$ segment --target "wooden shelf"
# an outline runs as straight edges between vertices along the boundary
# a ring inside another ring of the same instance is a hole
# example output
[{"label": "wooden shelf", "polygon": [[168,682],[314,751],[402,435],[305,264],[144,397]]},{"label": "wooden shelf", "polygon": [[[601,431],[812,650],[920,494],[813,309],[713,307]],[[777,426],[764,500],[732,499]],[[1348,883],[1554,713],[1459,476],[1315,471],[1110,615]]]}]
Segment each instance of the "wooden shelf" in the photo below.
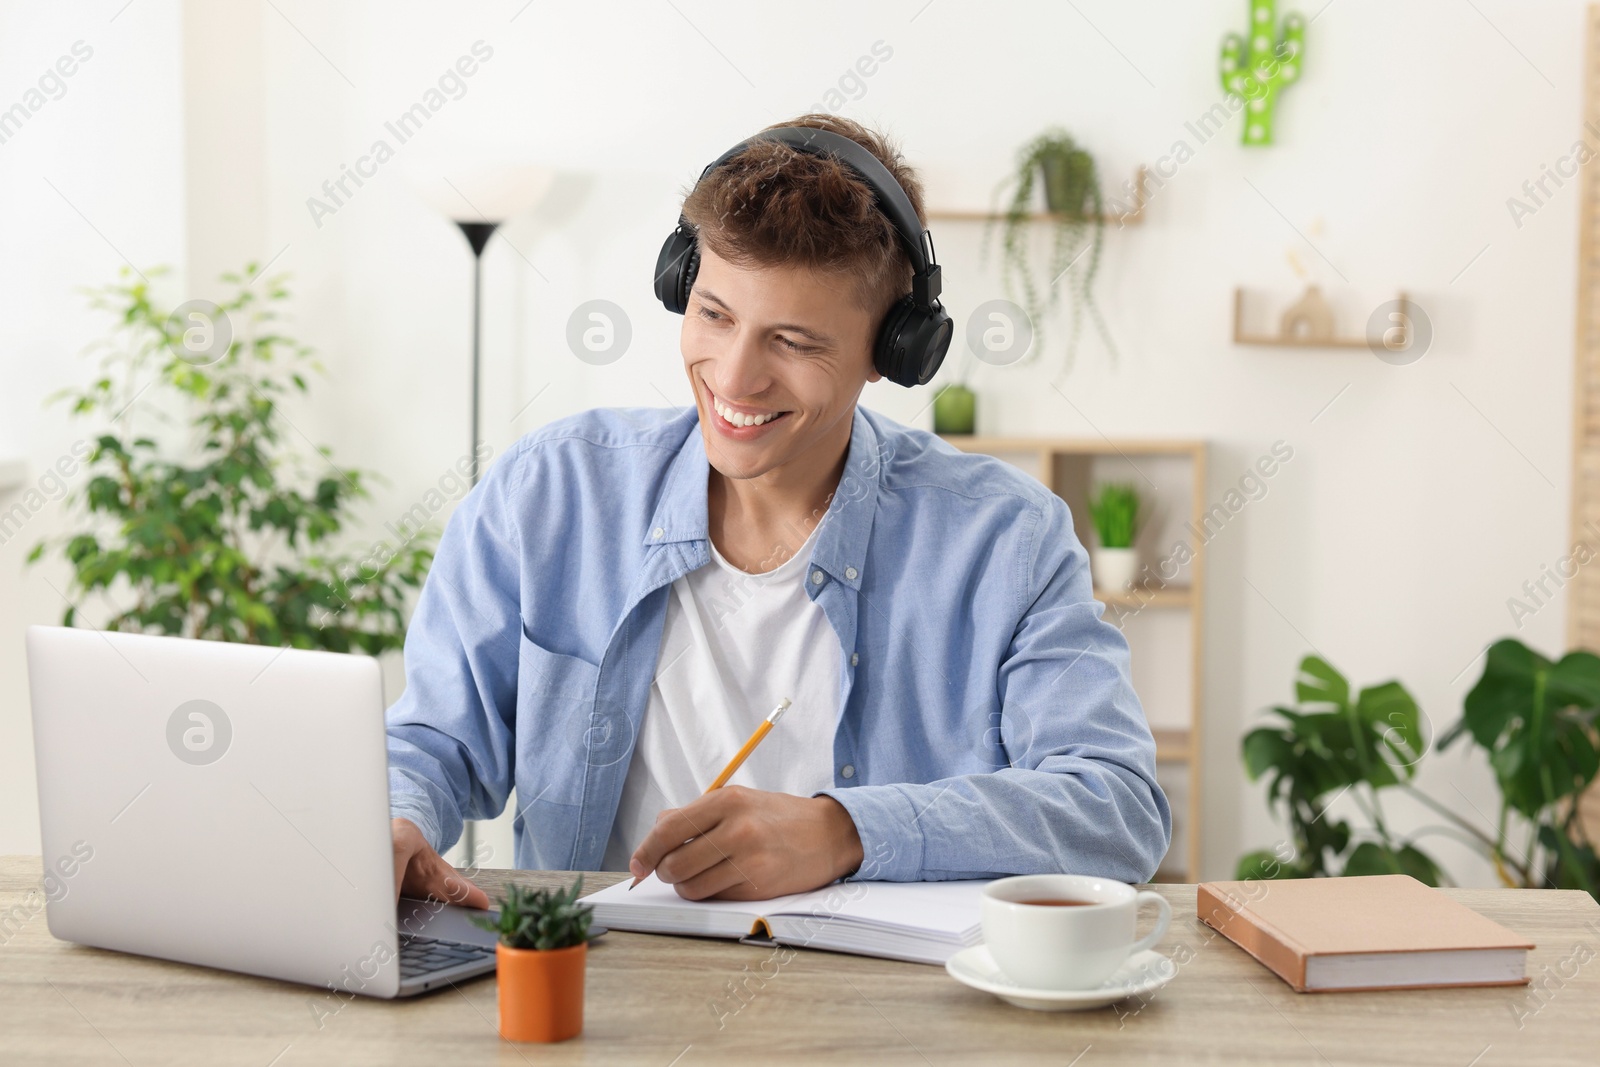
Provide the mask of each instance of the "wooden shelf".
[{"label": "wooden shelf", "polygon": [[1158,762],[1188,762],[1192,753],[1190,729],[1153,729],[1152,733],[1156,743],[1156,757]]},{"label": "wooden shelf", "polygon": [[1188,608],[1191,603],[1191,593],[1188,587],[1176,586],[1158,590],[1112,592],[1097,588],[1094,592],[1095,599],[1109,606],[1179,608]]},{"label": "wooden shelf", "polygon": [[[1134,205],[1131,211],[1116,215],[1101,215],[1097,221],[1122,225],[1134,225],[1143,222],[1145,208],[1148,202],[1147,167],[1141,164],[1136,169],[1134,183]],[[1005,219],[1005,213],[985,211],[926,209],[925,213],[929,221],[987,221]],[[1069,217],[1057,212],[1035,212],[1026,216],[1027,221],[1040,222],[1054,222]]]},{"label": "wooden shelf", "polygon": [[[1243,290],[1236,287],[1234,299],[1233,326],[1233,340],[1234,344],[1277,347],[1352,349],[1370,350],[1371,342],[1365,337],[1359,338],[1337,337],[1321,340],[1247,333],[1243,329]],[[1408,296],[1403,291],[1398,294],[1399,313],[1403,318],[1403,329],[1406,333],[1405,343],[1401,349],[1408,347],[1411,341]]]},{"label": "wooden shelf", "polygon": [[1009,437],[969,434],[940,434],[940,439],[962,451],[995,455],[999,454],[1048,453],[1074,455],[1190,455],[1204,449],[1204,442],[1196,439],[1170,439],[1156,438],[1111,440],[1102,438],[1065,439],[1059,438]]}]

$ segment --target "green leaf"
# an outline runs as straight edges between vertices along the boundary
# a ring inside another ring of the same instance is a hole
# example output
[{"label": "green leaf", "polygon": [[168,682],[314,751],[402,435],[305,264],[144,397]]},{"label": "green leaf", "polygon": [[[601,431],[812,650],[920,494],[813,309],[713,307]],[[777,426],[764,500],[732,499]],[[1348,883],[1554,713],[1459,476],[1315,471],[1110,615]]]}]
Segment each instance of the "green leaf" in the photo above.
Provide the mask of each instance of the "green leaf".
[{"label": "green leaf", "polygon": [[1293,760],[1293,742],[1285,732],[1268,727],[1259,727],[1246,735],[1242,743],[1244,764],[1248,777],[1253,781],[1258,779],[1269,770],[1282,768]]},{"label": "green leaf", "polygon": [[1299,867],[1282,862],[1272,850],[1257,850],[1241,857],[1236,867],[1235,880],[1280,880],[1307,877],[1306,873]]},{"label": "green leaf", "polygon": [[1573,652],[1554,665],[1516,640],[1506,638],[1490,647],[1482,675],[1464,702],[1464,722],[1476,742],[1486,750],[1506,804],[1538,823],[1545,811],[1582,792],[1600,771],[1600,753],[1593,725],[1600,710],[1600,662],[1588,652]]},{"label": "green leaf", "polygon": [[1438,886],[1442,878],[1441,871],[1432,859],[1413,846],[1408,845],[1396,850],[1378,841],[1364,841],[1351,852],[1341,873],[1345,877],[1390,874],[1406,874],[1430,886]]},{"label": "green leaf", "polygon": [[1576,706],[1584,708],[1600,708],[1600,657],[1588,651],[1579,650],[1568,653],[1548,671],[1547,690],[1550,701],[1556,706]]},{"label": "green leaf", "polygon": [[514,883],[507,887],[500,900],[500,918],[498,928],[501,940],[509,947],[548,950],[569,947],[588,941],[592,907],[575,904],[583,883],[581,873],[570,890],[550,889],[529,890]]},{"label": "green leaf", "polygon": [[1309,655],[1302,659],[1296,683],[1296,700],[1302,704],[1325,704],[1342,709],[1349,705],[1349,685],[1344,676],[1319,656]]},{"label": "green leaf", "polygon": [[1464,721],[1468,730],[1480,746],[1491,749],[1513,719],[1531,712],[1531,697],[1536,677],[1548,671],[1550,662],[1514,639],[1503,639],[1490,647],[1486,656],[1483,674],[1464,700]]}]

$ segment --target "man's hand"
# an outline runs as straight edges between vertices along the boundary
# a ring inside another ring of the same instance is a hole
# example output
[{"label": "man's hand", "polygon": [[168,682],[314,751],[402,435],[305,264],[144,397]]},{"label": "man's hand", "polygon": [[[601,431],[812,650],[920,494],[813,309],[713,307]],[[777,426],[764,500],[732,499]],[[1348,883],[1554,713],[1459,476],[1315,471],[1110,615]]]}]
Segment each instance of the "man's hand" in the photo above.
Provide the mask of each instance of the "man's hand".
[{"label": "man's hand", "polygon": [[407,819],[395,818],[391,820],[395,879],[400,895],[418,899],[433,899],[472,908],[489,909],[490,903],[485,892],[463,877],[431,847],[418,827]]},{"label": "man's hand", "polygon": [[660,880],[673,885],[680,896],[692,900],[711,898],[755,900],[817,889],[855,870],[863,859],[863,848],[853,820],[845,808],[829,796],[804,797],[732,786],[710,792],[681,808],[664,810],[630,860],[630,871],[639,878],[654,870]]}]

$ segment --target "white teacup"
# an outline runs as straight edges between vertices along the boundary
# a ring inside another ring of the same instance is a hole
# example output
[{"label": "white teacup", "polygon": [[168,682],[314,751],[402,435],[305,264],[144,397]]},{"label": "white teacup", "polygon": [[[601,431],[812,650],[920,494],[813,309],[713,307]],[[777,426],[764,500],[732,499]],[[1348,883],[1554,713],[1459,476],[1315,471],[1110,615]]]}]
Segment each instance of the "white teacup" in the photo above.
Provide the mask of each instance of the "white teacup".
[{"label": "white teacup", "polygon": [[[1008,978],[1027,988],[1060,990],[1085,989],[1100,985],[1133,953],[1149,949],[1165,935],[1171,919],[1171,907],[1161,895],[1109,879],[1092,876],[1049,874],[1000,878],[984,888],[981,903],[983,937],[994,960]],[[1155,929],[1143,938],[1135,939],[1138,905],[1148,899],[1159,911]],[[1071,905],[1028,903],[1042,900],[1081,902]]]}]

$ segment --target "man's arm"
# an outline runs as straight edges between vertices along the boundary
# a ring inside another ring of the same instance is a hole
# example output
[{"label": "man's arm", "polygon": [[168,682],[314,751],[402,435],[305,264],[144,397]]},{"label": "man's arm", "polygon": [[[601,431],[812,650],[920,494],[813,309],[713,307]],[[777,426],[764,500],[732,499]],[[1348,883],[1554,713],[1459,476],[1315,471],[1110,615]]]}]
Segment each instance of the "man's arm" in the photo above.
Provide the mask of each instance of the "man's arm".
[{"label": "man's arm", "polygon": [[1091,873],[1137,883],[1153,875],[1171,840],[1171,809],[1155,779],[1154,742],[1129,676],[1127,643],[1118,629],[1098,617],[1084,548],[1074,535],[1067,505],[1055,499],[1044,509],[1028,545],[1031,558],[1028,605],[997,677],[1002,704],[1002,740],[1012,765],[990,773],[957,776],[922,784],[871,785],[823,790],[848,810],[860,836],[864,860],[856,879],[935,880],[1043,872]]},{"label": "man's arm", "polygon": [[520,638],[520,542],[512,511],[520,463],[516,452],[503,457],[458,507],[449,520],[408,630],[405,646],[407,689],[387,713],[391,816],[414,825],[430,850],[444,851],[460,837],[464,818],[490,818],[502,811],[513,782],[513,750]]}]

